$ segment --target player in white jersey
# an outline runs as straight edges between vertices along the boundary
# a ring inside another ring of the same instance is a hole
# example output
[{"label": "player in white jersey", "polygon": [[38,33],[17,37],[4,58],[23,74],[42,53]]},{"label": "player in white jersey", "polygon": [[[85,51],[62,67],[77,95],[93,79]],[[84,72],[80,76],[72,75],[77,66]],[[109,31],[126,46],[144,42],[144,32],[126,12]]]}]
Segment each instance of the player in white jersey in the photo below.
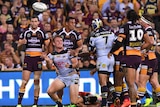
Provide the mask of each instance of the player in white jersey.
[{"label": "player in white jersey", "polygon": [[[101,87],[102,101],[101,107],[106,107],[108,92],[108,91],[112,91],[114,90],[112,85],[109,81],[109,77],[110,75],[113,71],[114,63],[115,63],[113,54],[109,59],[107,56],[110,51],[112,47],[112,45],[116,37],[115,38],[115,34],[103,28],[103,25],[101,20],[100,19],[96,19],[92,21],[92,27],[94,31],[91,34],[90,40],[90,44],[91,46],[96,48],[97,62],[97,66],[99,81]],[[111,89],[111,86],[113,90],[108,90]]]},{"label": "player in white jersey", "polygon": [[46,60],[48,68],[51,68],[54,62],[55,67],[56,65],[58,75],[55,79],[51,84],[49,87],[47,92],[52,99],[54,101],[57,103],[58,107],[63,107],[62,102],[61,104],[61,99],[57,94],[58,91],[66,87],[69,87],[70,93],[70,100],[72,104],[70,107],[76,107],[76,106],[80,107],[85,104],[92,106],[93,105],[97,105],[98,101],[97,96],[93,95],[87,95],[89,94],[82,95],[81,91],[80,93],[79,90],[79,76],[77,73],[75,68],[78,66],[78,62],[77,58],[70,54],[72,54],[71,52],[64,48],[63,44],[63,40],[61,36],[55,36],[53,40],[53,44],[55,48],[55,50],[51,53],[47,54],[49,55],[43,54],[42,57]]}]

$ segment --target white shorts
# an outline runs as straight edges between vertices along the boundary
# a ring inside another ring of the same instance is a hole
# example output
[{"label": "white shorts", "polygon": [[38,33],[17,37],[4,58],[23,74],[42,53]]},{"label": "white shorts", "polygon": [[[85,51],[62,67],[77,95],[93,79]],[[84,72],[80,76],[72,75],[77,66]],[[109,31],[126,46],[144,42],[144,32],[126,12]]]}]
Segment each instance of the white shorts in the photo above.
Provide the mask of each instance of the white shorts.
[{"label": "white shorts", "polygon": [[113,54],[109,59],[107,56],[106,54],[106,56],[98,57],[97,60],[97,67],[98,71],[102,71],[113,72],[114,71],[114,67],[115,61]]},{"label": "white shorts", "polygon": [[59,75],[55,78],[57,78],[62,81],[65,85],[67,87],[68,87],[73,84],[79,84],[79,75],[78,74],[74,74],[69,76],[63,76]]}]

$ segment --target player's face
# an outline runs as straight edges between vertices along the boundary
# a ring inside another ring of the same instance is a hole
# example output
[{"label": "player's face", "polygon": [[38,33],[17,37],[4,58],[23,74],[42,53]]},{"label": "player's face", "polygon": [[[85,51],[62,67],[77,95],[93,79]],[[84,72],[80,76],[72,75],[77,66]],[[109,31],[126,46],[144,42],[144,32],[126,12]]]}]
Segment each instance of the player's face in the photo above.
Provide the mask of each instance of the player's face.
[{"label": "player's face", "polygon": [[76,23],[75,19],[70,19],[68,23],[69,28],[72,30],[75,28]]},{"label": "player's face", "polygon": [[39,21],[38,18],[32,18],[30,23],[32,28],[32,29],[36,29],[39,25]]},{"label": "player's face", "polygon": [[56,48],[63,48],[63,39],[59,37],[56,37],[54,40],[53,44],[55,47]]}]

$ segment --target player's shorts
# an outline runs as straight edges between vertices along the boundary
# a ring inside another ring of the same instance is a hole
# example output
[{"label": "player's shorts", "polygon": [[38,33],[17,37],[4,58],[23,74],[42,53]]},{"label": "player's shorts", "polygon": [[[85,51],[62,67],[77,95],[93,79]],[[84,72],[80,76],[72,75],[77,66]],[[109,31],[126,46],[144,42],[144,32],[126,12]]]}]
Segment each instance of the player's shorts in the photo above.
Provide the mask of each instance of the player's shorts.
[{"label": "player's shorts", "polygon": [[63,76],[59,75],[55,78],[57,79],[57,78],[62,81],[65,85],[65,87],[68,87],[73,84],[79,84],[79,75],[77,73],[67,76]]},{"label": "player's shorts", "polygon": [[23,66],[23,70],[28,70],[32,72],[35,71],[41,71],[42,69],[42,63],[43,59],[39,56],[34,57],[26,56],[25,57]]},{"label": "player's shorts", "polygon": [[150,60],[147,58],[144,59],[146,60],[142,61],[141,65],[142,67],[145,66],[147,67],[148,71],[146,74],[148,75],[152,75],[154,72],[158,72],[158,63],[157,59],[154,59]]},{"label": "player's shorts", "polygon": [[124,55],[121,61],[123,67],[132,68],[136,69],[137,71],[137,69],[141,63],[141,56],[133,55]]},{"label": "player's shorts", "polygon": [[106,54],[106,56],[102,56],[97,58],[97,67],[99,72],[103,71],[112,72],[114,71],[114,66],[115,62],[113,54],[109,59],[107,56]]}]

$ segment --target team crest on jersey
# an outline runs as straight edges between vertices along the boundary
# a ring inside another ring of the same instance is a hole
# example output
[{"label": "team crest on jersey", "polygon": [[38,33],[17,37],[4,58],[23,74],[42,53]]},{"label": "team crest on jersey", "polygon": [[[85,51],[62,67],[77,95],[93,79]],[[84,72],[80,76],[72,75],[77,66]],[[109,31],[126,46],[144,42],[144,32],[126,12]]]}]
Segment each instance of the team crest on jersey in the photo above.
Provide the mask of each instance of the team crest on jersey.
[{"label": "team crest on jersey", "polygon": [[41,39],[42,37],[41,33],[39,32],[37,32],[37,38]]},{"label": "team crest on jersey", "polygon": [[70,41],[72,41],[76,40],[75,39],[74,35],[73,37],[72,35],[70,39],[72,40]]},{"label": "team crest on jersey", "polygon": [[106,68],[106,64],[102,64],[102,68]]},{"label": "team crest on jersey", "polygon": [[27,33],[26,37],[30,38],[31,36],[31,34],[29,33]]}]

